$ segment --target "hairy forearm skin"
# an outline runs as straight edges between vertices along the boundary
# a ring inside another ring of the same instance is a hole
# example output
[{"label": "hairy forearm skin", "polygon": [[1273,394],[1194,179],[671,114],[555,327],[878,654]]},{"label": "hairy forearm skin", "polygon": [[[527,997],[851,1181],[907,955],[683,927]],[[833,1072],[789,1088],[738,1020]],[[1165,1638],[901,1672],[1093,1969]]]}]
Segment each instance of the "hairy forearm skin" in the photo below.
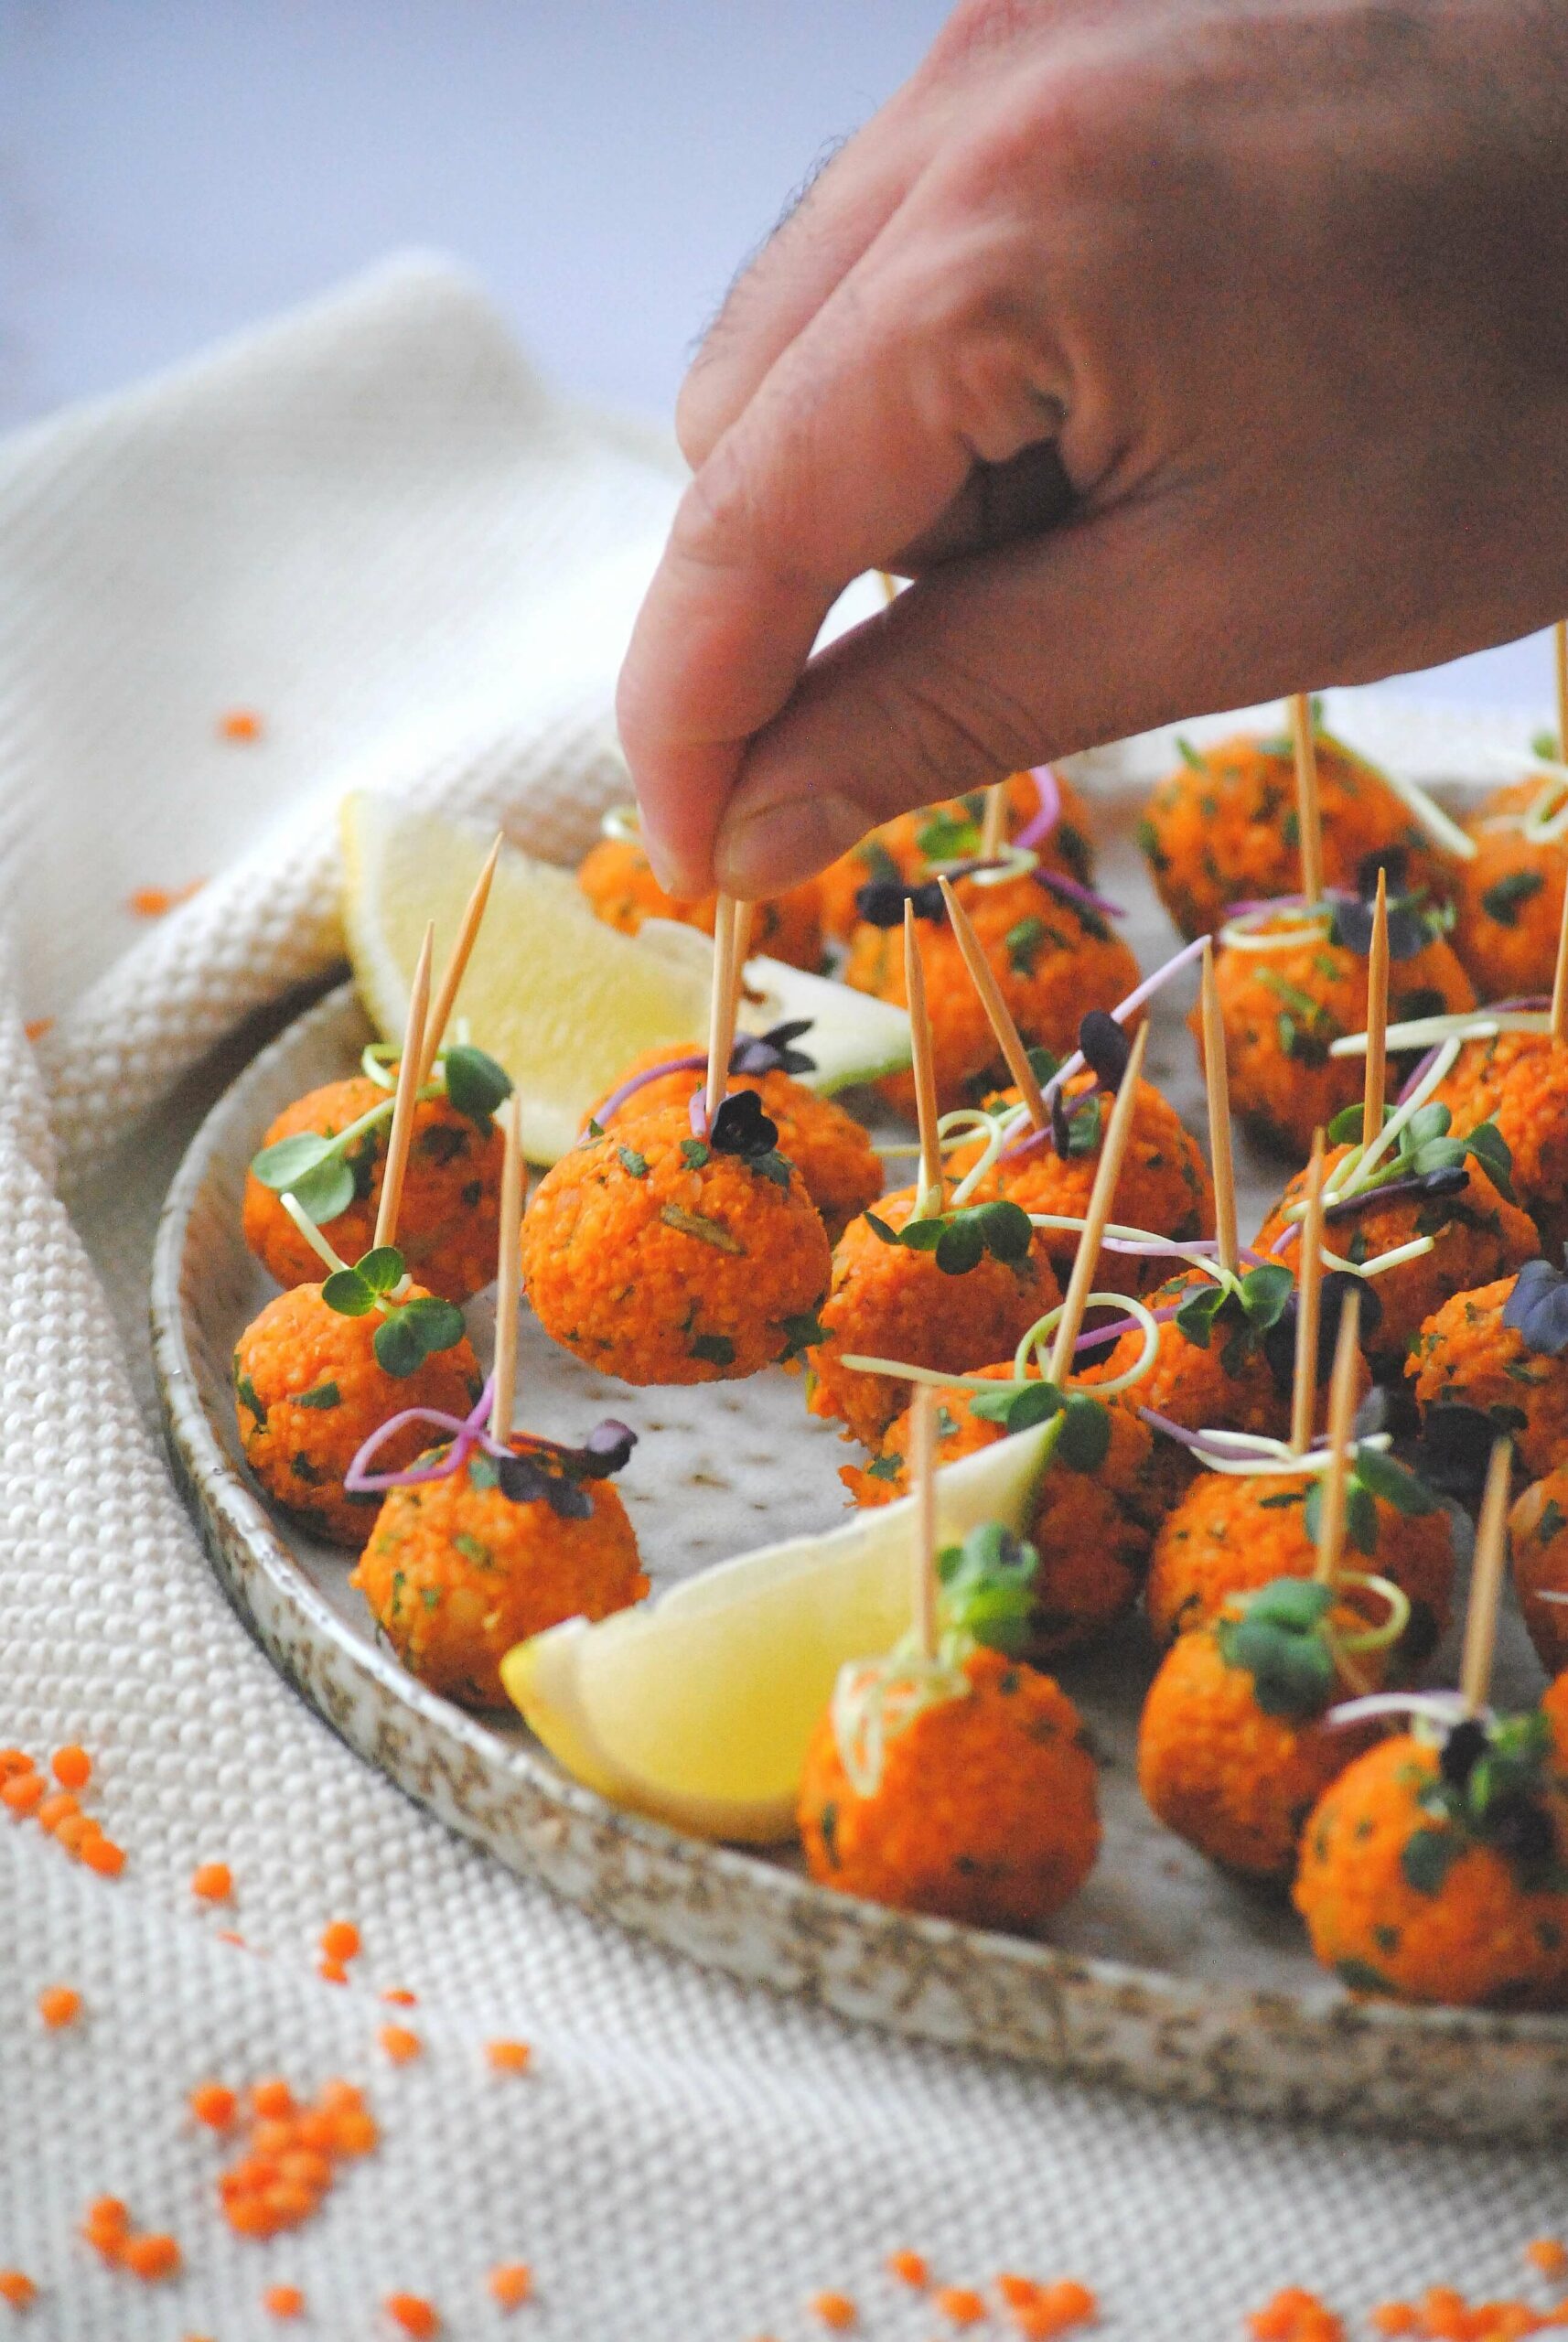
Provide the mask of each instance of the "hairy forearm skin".
[{"label": "hairy forearm skin", "polygon": [[[684,386],[677,422],[694,474],[627,657],[619,714],[657,859],[678,889],[759,892],[800,877],[901,807],[1186,713],[1420,666],[1516,636],[1568,610],[1568,6],[1563,0],[1114,0],[1101,5],[967,0],[912,81],[838,155],[734,291]],[[876,564],[917,579],[892,609],[810,661],[821,618],[848,579]]]}]

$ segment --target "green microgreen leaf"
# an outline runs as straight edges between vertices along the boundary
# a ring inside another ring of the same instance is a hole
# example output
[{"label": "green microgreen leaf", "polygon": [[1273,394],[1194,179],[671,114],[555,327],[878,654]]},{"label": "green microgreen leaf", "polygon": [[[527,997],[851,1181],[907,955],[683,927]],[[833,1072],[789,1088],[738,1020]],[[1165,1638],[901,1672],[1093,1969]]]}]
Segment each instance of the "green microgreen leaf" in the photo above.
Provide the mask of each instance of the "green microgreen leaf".
[{"label": "green microgreen leaf", "polygon": [[944,1641],[950,1637],[964,1644],[982,1644],[1013,1657],[1025,1652],[1030,1640],[1038,1558],[1036,1549],[997,1522],[988,1522],[972,1531],[961,1545],[945,1547],[937,1557],[939,1621]]},{"label": "green microgreen leaf", "polygon": [[1544,882],[1542,872],[1520,868],[1506,875],[1484,891],[1480,898],[1483,908],[1494,921],[1510,929],[1517,926],[1520,908],[1543,889]]},{"label": "green microgreen leaf", "polygon": [[719,1367],[726,1367],[734,1363],[736,1347],[729,1338],[719,1335],[693,1335],[688,1345],[689,1355]]},{"label": "green microgreen leaf", "polygon": [[981,831],[973,821],[939,813],[927,822],[917,833],[916,842],[918,852],[930,864],[951,862],[972,856],[980,850]]},{"label": "green microgreen leaf", "polygon": [[1358,1446],[1355,1456],[1355,1478],[1374,1497],[1387,1502],[1403,1517],[1419,1517],[1438,1509],[1438,1499],[1415,1472],[1385,1453],[1363,1444]]},{"label": "green microgreen leaf", "polygon": [[1278,1579],[1249,1597],[1240,1617],[1222,1617],[1216,1630],[1220,1655],[1227,1665],[1245,1670],[1252,1676],[1257,1704],[1263,1713],[1298,1722],[1323,1714],[1333,1699],[1338,1676],[1323,1622],[1335,1599],[1333,1588],[1305,1578]]},{"label": "green microgreen leaf", "polygon": [[357,1268],[346,1268],[329,1273],[322,1284],[322,1299],[326,1305],[336,1313],[351,1317],[365,1316],[375,1306],[376,1294]]},{"label": "green microgreen leaf", "polygon": [[447,1099],[455,1110],[488,1134],[497,1110],[511,1092],[513,1084],[503,1068],[484,1051],[467,1043],[448,1047],[443,1058]]},{"label": "green microgreen leaf", "polygon": [[391,1292],[399,1284],[407,1272],[403,1253],[396,1246],[374,1247],[365,1253],[355,1265],[356,1273],[364,1281],[373,1294],[381,1295]]},{"label": "green microgreen leaf", "polygon": [[781,1358],[787,1360],[801,1356],[810,1348],[817,1346],[826,1339],[826,1332],[815,1310],[797,1315],[788,1316],[781,1321],[788,1343]]},{"label": "green microgreen leaf", "polygon": [[618,1151],[620,1165],[629,1176],[639,1180],[647,1176],[650,1166],[647,1157],[636,1150],[626,1146],[620,1146]]},{"label": "green microgreen leaf", "polygon": [[1040,943],[1047,933],[1047,923],[1038,916],[1030,915],[1014,925],[1005,934],[1004,940],[1012,972],[1022,977],[1032,977]]},{"label": "green microgreen leaf", "polygon": [[340,1391],[336,1380],[328,1380],[310,1390],[295,1395],[293,1402],[299,1407],[315,1410],[328,1411],[335,1409],[341,1403]]},{"label": "green microgreen leaf", "polygon": [[701,1169],[708,1164],[711,1151],[707,1144],[693,1137],[681,1141],[681,1153],[686,1166],[693,1169]]}]

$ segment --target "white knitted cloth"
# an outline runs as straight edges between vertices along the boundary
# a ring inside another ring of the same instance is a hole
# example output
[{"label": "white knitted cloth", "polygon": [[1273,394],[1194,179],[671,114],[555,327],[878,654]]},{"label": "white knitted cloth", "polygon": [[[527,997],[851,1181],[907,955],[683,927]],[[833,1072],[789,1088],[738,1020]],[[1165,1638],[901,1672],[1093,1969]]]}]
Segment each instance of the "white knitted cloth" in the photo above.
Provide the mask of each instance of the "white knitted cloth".
[{"label": "white knitted cloth", "polygon": [[[454,2337],[532,2332],[583,2342],[805,2342],[811,2294],[831,2285],[856,2297],[867,2342],[928,2342],[940,2321],[882,2273],[889,2249],[917,2245],[947,2282],[983,2283],[1001,2267],[1079,2275],[1101,2291],[1108,2331],[1141,2342],[1208,2342],[1281,2283],[1313,2283],[1348,2304],[1443,2279],[1492,2294],[1516,2283],[1522,2240],[1568,2218],[1568,2193],[1546,2159],[1246,2126],[1084,2092],[1032,2073],[879,2037],[718,1979],[600,1928],[444,1833],[339,1746],[272,1672],[219,1595],[138,1402],[147,1240],[157,1197],[216,1071],[191,1072],[225,1035],[335,958],[329,809],[349,784],[381,780],[495,814],[548,849],[580,843],[608,779],[602,746],[618,651],[673,500],[673,469],[656,444],[562,409],[533,381],[479,297],[447,271],[407,263],[144,391],[39,427],[0,454],[0,872],[23,975],[0,1020],[0,1737],[39,1753],[79,1738],[98,1763],[91,1801],[129,1855],[117,1882],[91,1876],[27,1821],[0,1823],[0,2255],[43,2288],[26,2332],[70,2342],[275,2336],[263,2288],[302,2285],[312,2334],[349,2342],[391,2333],[376,2304],[398,2287],[431,2297]],[[213,2188],[227,2151],[185,2112],[192,2084],[280,2072],[306,2089],[338,2072],[366,2082],[385,2137],[306,2228],[263,2247],[232,2235]],[[156,2289],[104,2267],[74,2234],[87,2201],[108,2191],[183,2245],[185,2273]],[[415,1990],[423,2058],[394,2069],[375,2045],[386,1985]],[[356,1919],[366,1947],[347,1989],[317,1980],[316,1939],[333,1917]],[[132,888],[203,876],[207,890],[151,928],[121,908]],[[529,2260],[538,2298],[509,2324],[485,2292],[490,2265]],[[223,1858],[238,1882],[231,1914],[192,1901],[192,1867]],[[50,1982],[83,1993],[83,2021],[48,2034],[33,2004]],[[534,2043],[529,2077],[489,2074],[482,2045],[503,2034]],[[220,740],[218,717],[242,705],[265,720],[256,744]],[[34,1057],[22,1017],[56,1017]]]}]

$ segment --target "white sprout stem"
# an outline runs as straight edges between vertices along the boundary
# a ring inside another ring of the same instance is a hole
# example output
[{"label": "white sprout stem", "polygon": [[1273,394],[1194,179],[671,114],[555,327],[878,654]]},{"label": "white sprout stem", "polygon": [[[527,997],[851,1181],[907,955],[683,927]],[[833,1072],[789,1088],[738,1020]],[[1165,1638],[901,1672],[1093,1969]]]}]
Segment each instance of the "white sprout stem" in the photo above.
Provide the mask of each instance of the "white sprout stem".
[{"label": "white sprout stem", "polygon": [[[1013,1133],[1006,1122],[984,1116],[990,1126],[979,1158],[952,1190],[950,1203],[953,1209],[963,1208],[976,1187],[994,1166]],[[939,1137],[943,1137],[942,1125],[939,1123]]]},{"label": "white sprout stem", "polygon": [[1358,1586],[1375,1593],[1389,1605],[1389,1616],[1381,1624],[1352,1633],[1329,1627],[1330,1644],[1349,1656],[1387,1648],[1400,1639],[1411,1621],[1411,1603],[1402,1589],[1386,1577],[1363,1573],[1341,1571],[1337,1577],[1340,1586]]},{"label": "white sprout stem", "polygon": [[[1460,1053],[1460,1042],[1451,1037],[1444,1046],[1426,1075],[1385,1123],[1382,1130],[1362,1152],[1357,1169],[1359,1186],[1368,1185],[1367,1176],[1385,1154],[1414,1115],[1450,1072]],[[1346,1190],[1336,1189],[1337,1197]]]},{"label": "white sprout stem", "polygon": [[[1409,1054],[1453,1040],[1461,1044],[1493,1038],[1504,1032],[1543,1036],[1549,1029],[1549,1012],[1543,1009],[1452,1013],[1390,1026],[1385,1038],[1391,1053]],[[1363,1033],[1341,1037],[1331,1045],[1330,1055],[1338,1058],[1364,1057],[1368,1036]]]},{"label": "white sprout stem", "polygon": [[1391,770],[1375,766],[1371,768],[1405,806],[1434,843],[1459,860],[1474,859],[1477,851],[1476,842],[1435,801],[1418,783]]},{"label": "white sprout stem", "polygon": [[[1313,1477],[1326,1472],[1333,1452],[1320,1446],[1297,1455],[1286,1443],[1259,1434],[1228,1432],[1217,1428],[1201,1430],[1193,1436],[1198,1444],[1190,1451],[1206,1468],[1223,1475],[1264,1478]],[[1383,1452],[1391,1445],[1391,1435],[1380,1432],[1356,1443]],[[1222,1443],[1235,1451],[1229,1456],[1208,1453],[1208,1443]]]},{"label": "white sprout stem", "polygon": [[[1090,1385],[1092,1396],[1108,1396],[1133,1386],[1150,1371],[1157,1357],[1160,1335],[1159,1323],[1143,1301],[1122,1295],[1091,1291],[1083,1303],[1083,1315],[1097,1305],[1112,1307],[1136,1320],[1143,1334],[1143,1348],[1131,1368],[1116,1377]],[[1047,1339],[1062,1317],[1065,1302],[1041,1316],[1024,1335],[1015,1350],[1014,1363],[1015,1380],[1026,1380],[1031,1352],[1043,1354]]]},{"label": "white sprout stem", "polygon": [[1314,915],[1308,907],[1290,905],[1290,914],[1300,917],[1300,925],[1267,932],[1257,932],[1256,922],[1286,915],[1267,908],[1246,913],[1221,925],[1215,940],[1225,950],[1259,952],[1273,952],[1291,950],[1321,940],[1324,928],[1333,919],[1333,906],[1325,904]]},{"label": "white sprout stem", "polygon": [[938,1660],[900,1653],[887,1658],[848,1662],[839,1670],[830,1704],[831,1724],[844,1773],[858,1796],[873,1797],[882,1782],[887,1741],[911,1724],[924,1710],[969,1694],[971,1684],[962,1671]]},{"label": "white sprout stem", "polygon": [[343,1273],[349,1266],[338,1254],[328,1241],[300,1206],[292,1191],[284,1191],[279,1198],[281,1207],[315,1252],[331,1273]]},{"label": "white sprout stem", "polygon": [[[994,886],[1028,875],[1038,865],[1040,856],[1031,849],[1007,844],[1001,849],[998,862],[993,865],[966,873],[969,882],[981,886]],[[950,870],[958,865],[932,865]]]},{"label": "white sprout stem", "polygon": [[395,1090],[395,1081],[386,1059],[387,1044],[372,1042],[367,1045],[361,1055],[360,1067],[362,1075],[379,1087],[386,1090],[390,1092]]},{"label": "white sprout stem", "polygon": [[[1198,1253],[1148,1230],[1109,1221],[1103,1230],[1104,1237],[1121,1244],[1146,1246],[1161,1256],[1182,1260],[1223,1285],[1228,1274],[1214,1255]],[[1082,1233],[1087,1224],[1083,1217],[1032,1211],[1026,1215],[1035,1228],[1055,1231]]]},{"label": "white sprout stem", "polygon": [[1367,1279],[1371,1279],[1408,1262],[1423,1256],[1434,1249],[1434,1238],[1423,1236],[1394,1248],[1357,1267],[1342,1256],[1336,1256],[1336,1265]]}]

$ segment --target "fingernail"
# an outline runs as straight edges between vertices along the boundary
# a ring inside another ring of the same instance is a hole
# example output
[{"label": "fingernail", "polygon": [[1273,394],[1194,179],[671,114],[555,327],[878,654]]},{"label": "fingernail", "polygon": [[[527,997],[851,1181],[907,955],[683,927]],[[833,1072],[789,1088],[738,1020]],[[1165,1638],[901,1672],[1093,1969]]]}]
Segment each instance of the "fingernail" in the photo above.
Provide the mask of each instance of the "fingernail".
[{"label": "fingernail", "polygon": [[865,809],[840,793],[830,791],[783,800],[730,816],[721,830],[714,853],[721,885],[725,890],[753,897],[787,887],[810,876],[857,843],[875,824]]}]

